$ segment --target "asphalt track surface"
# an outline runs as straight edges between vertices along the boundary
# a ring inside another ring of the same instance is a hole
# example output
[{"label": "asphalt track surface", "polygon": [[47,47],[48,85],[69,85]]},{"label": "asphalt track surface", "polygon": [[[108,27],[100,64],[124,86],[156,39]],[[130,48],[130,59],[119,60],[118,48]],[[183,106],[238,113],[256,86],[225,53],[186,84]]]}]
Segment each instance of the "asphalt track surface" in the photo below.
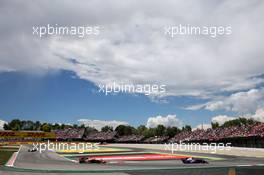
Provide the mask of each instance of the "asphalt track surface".
[{"label": "asphalt track surface", "polygon": [[[84,174],[107,174],[109,175],[114,174],[119,175],[128,174],[132,175],[147,174],[155,174],[172,175],[174,174],[185,175],[189,174],[196,175],[208,174],[213,175],[222,175],[229,174],[244,175],[248,174],[253,175],[264,175],[264,167],[259,165],[264,164],[264,159],[262,158],[216,155],[200,153],[186,153],[178,152],[175,154],[188,155],[196,157],[208,157],[209,164],[192,164],[190,165],[184,164],[179,160],[166,160],[144,161],[134,161],[112,162],[104,164],[80,164],[70,160],[54,152],[48,151],[44,151],[43,153],[35,152],[28,152],[28,146],[22,146],[17,156],[13,167],[0,167],[0,175],[38,175],[42,174],[57,175],[64,173],[70,175],[83,173]],[[135,148],[130,151],[137,152],[156,152],[153,150],[145,150],[141,148]],[[209,158],[213,156],[213,160]]]}]

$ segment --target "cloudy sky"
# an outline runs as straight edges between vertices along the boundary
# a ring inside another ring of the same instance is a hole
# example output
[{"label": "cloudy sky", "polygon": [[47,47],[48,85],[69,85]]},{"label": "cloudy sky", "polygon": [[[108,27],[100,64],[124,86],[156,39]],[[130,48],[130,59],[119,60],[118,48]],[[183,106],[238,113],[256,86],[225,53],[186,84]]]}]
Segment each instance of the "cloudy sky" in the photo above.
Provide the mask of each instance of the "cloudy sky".
[{"label": "cloudy sky", "polygon": [[[65,122],[74,123],[85,119],[91,123],[95,120],[101,120],[109,123],[124,122],[134,125],[145,124],[152,127],[156,122],[171,123],[177,126],[185,124],[190,124],[194,127],[202,123],[206,124],[216,120],[222,121],[241,116],[253,117],[263,121],[264,89],[264,57],[263,33],[264,29],[264,1],[258,0],[199,1],[167,0],[163,1],[117,0],[110,1],[96,0],[84,1],[80,0],[63,2],[55,0],[22,2],[18,0],[0,1],[0,115],[0,120],[9,121],[14,117],[26,119],[55,122]],[[47,26],[47,24],[62,26],[100,26],[100,32],[99,36],[88,36],[81,38],[74,36],[46,36],[41,38],[33,34],[32,30],[33,26]],[[99,84],[113,83],[152,84],[166,85],[166,93],[153,95],[119,93],[107,96],[98,92]],[[178,26],[179,24],[194,26],[232,26],[232,35],[222,35],[214,38],[207,35],[183,35],[172,38],[164,34],[164,26]]]}]

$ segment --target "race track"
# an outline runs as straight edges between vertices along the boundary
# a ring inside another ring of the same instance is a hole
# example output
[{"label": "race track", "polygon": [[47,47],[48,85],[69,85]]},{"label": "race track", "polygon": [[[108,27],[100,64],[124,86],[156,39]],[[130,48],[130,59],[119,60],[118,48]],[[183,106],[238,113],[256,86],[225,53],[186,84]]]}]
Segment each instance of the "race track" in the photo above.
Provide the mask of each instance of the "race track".
[{"label": "race track", "polygon": [[[73,159],[69,159],[60,154],[49,151],[44,151],[43,153],[35,152],[28,152],[28,146],[22,146],[15,160],[13,167],[1,167],[0,172],[1,175],[18,175],[27,174],[31,175],[43,173],[52,175],[64,173],[71,174],[89,173],[94,174],[133,174],[137,175],[140,174],[160,174],[161,172],[165,175],[178,174],[205,174],[220,175],[227,174],[233,171],[234,167],[236,170],[236,174],[242,175],[250,172],[251,175],[260,173],[264,171],[263,165],[261,166],[264,162],[264,158],[248,157],[242,157],[226,155],[221,155],[201,153],[195,153],[177,152],[175,154],[196,157],[201,157],[207,160],[210,164],[183,164],[181,160],[158,160],[136,161],[111,161],[105,164],[80,164]],[[132,150],[130,152],[144,153],[147,152],[157,152],[157,150],[138,148],[134,147],[133,149],[122,146],[123,148]],[[159,150],[160,153],[165,153],[167,151]]]}]

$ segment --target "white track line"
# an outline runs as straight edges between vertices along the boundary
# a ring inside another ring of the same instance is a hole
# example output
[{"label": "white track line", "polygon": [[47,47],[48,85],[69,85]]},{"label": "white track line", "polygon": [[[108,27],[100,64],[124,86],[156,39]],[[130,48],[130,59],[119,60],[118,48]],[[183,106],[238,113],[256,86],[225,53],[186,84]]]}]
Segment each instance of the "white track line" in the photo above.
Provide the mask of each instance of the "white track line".
[{"label": "white track line", "polygon": [[12,167],[13,167],[16,160],[17,156],[19,153],[21,149],[22,145],[20,145],[19,149],[16,153],[15,151],[10,158],[5,165],[5,166]]},{"label": "white track line", "polygon": [[53,152],[60,156],[61,157],[69,161],[76,163],[78,163],[78,161],[77,160],[73,160],[65,157],[65,156],[59,154],[53,150]]}]

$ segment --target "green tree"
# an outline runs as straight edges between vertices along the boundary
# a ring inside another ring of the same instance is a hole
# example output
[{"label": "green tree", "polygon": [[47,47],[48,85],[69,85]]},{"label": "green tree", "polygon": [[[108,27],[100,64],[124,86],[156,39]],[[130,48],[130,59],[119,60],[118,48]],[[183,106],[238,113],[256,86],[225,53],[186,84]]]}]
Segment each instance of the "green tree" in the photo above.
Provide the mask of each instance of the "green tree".
[{"label": "green tree", "polygon": [[192,131],[192,129],[190,125],[185,125],[182,129],[182,131]]},{"label": "green tree", "polygon": [[115,130],[116,131],[118,135],[122,136],[125,135],[125,130],[126,126],[124,125],[120,125],[116,127]]},{"label": "green tree", "polygon": [[115,131],[116,131],[118,135],[123,136],[124,135],[128,135],[135,134],[136,133],[136,129],[134,127],[127,125],[120,125],[116,127]]},{"label": "green tree", "polygon": [[45,123],[41,126],[41,130],[45,132],[50,132],[51,130],[51,125],[47,123]]},{"label": "green tree", "polygon": [[81,129],[85,128],[85,125],[83,123],[82,125],[78,127]]},{"label": "green tree", "polygon": [[78,128],[78,126],[79,125],[75,124],[74,123],[73,128],[77,129],[75,128]]},{"label": "green tree", "polygon": [[141,125],[139,126],[138,126],[137,130],[137,134],[141,135],[145,135],[144,134],[148,129],[145,125]]},{"label": "green tree", "polygon": [[18,119],[13,119],[9,124],[9,128],[14,131],[17,131],[21,129],[21,121]]},{"label": "green tree", "polygon": [[10,130],[11,129],[8,124],[9,123],[4,123],[4,127],[3,125],[4,130]]},{"label": "green tree", "polygon": [[19,129],[24,130],[31,130],[29,131],[33,130],[34,124],[34,122],[30,120],[24,121],[23,119],[21,122],[21,128]]},{"label": "green tree", "polygon": [[62,130],[66,129],[65,128],[65,124],[62,124],[61,127]]},{"label": "green tree", "polygon": [[52,129],[54,130],[58,130],[62,128],[61,127],[58,123],[54,123],[56,124],[52,125]]},{"label": "green tree", "polygon": [[149,128],[143,132],[144,137],[149,138],[150,137],[154,137],[155,135],[155,128]]},{"label": "green tree", "polygon": [[36,121],[33,128],[35,128],[33,129],[39,131],[41,126],[41,125],[40,121]]},{"label": "green tree", "polygon": [[165,135],[165,132],[166,128],[162,125],[158,125],[155,129],[155,135],[157,136],[161,136]]},{"label": "green tree", "polygon": [[87,126],[88,127],[85,127],[84,135],[86,136],[89,135],[89,134],[94,132],[98,132],[95,128]]},{"label": "green tree", "polygon": [[167,127],[166,130],[166,136],[173,137],[180,132],[180,129],[176,127]]},{"label": "green tree", "polygon": [[103,132],[113,131],[113,127],[111,126],[107,126],[107,125],[101,128],[102,133]]},{"label": "green tree", "polygon": [[215,129],[219,127],[219,123],[217,122],[211,122],[211,125],[212,129]]}]

